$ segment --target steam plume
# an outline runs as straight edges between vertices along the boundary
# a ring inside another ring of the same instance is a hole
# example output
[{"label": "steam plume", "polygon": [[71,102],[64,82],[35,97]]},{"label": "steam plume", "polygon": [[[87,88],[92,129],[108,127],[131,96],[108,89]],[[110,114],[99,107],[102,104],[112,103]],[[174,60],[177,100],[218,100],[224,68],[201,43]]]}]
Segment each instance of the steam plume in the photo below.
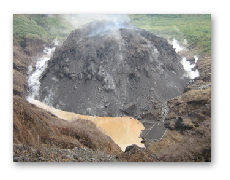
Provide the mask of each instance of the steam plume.
[{"label": "steam plume", "polygon": [[112,21],[116,23],[120,23],[129,22],[130,20],[129,16],[125,14],[71,14],[69,15],[62,15],[63,18],[75,28],[77,28],[87,23],[97,20],[107,20]]},{"label": "steam plume", "polygon": [[173,48],[174,48],[176,53],[178,53],[178,52],[183,50],[183,48],[179,45],[177,40],[174,38],[173,39]]},{"label": "steam plume", "polygon": [[[39,58],[35,66],[35,71],[30,75],[28,80],[29,92],[28,98],[37,99],[39,96],[40,81],[39,80],[42,73],[47,67],[47,63],[50,59],[55,49],[55,47],[51,48],[48,48],[46,46],[43,52],[46,54],[44,56]],[[28,72],[30,72],[32,71],[32,67],[30,65],[28,68]],[[54,43],[57,44],[57,40],[55,40]]]},{"label": "steam plume", "polygon": [[[182,66],[183,64],[184,69],[187,73],[187,76],[191,79],[195,79],[193,78],[199,77],[199,72],[197,68],[195,71],[192,71],[192,70],[195,66],[197,64],[190,64],[190,62],[186,60],[186,58],[184,57],[181,62]],[[195,62],[196,62],[198,61],[198,57],[196,56],[197,58],[195,58]]]}]

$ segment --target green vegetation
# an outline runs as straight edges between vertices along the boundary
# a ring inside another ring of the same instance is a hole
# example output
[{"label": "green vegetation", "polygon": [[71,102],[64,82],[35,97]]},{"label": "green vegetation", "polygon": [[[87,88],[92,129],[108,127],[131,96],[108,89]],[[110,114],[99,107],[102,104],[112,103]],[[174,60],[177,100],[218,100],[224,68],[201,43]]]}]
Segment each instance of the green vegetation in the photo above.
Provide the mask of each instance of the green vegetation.
[{"label": "green vegetation", "polygon": [[[130,15],[131,22],[137,27],[151,31],[157,35],[165,38],[171,40],[175,37],[182,44],[185,38],[188,43],[190,48],[195,48],[201,53],[211,53],[211,15],[209,14],[148,14],[136,14],[134,15]],[[15,14],[13,17],[13,35],[21,45],[24,43],[26,38],[37,39],[41,39],[46,42],[52,40],[56,38],[61,39],[65,39],[69,34],[73,28],[71,25],[64,20],[62,15],[31,14]]]},{"label": "green vegetation", "polygon": [[73,28],[72,26],[65,21],[61,15],[55,15],[35,14],[15,14],[13,17],[13,34],[14,38],[16,38],[18,42],[22,44],[25,42],[25,38],[37,39],[41,39],[45,42],[52,40],[56,38],[63,39],[67,37]]},{"label": "green vegetation", "polygon": [[136,14],[134,15],[130,15],[131,22],[137,27],[139,28],[148,30],[160,36],[171,40],[175,37],[179,42],[183,42],[184,39],[186,39],[188,43],[190,48],[195,48],[201,53],[211,53],[211,15],[209,14],[152,14]]}]

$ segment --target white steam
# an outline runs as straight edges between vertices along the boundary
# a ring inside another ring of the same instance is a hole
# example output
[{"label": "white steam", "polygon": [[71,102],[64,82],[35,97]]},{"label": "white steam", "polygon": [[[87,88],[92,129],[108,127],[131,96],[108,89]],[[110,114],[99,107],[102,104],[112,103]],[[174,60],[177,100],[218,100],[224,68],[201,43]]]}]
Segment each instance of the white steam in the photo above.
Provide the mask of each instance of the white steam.
[{"label": "white steam", "polygon": [[57,39],[57,38],[53,40],[54,45],[57,46],[59,45],[59,41]]},{"label": "white steam", "polygon": [[174,48],[176,53],[178,53],[178,52],[183,50],[185,48],[183,48],[179,45],[177,40],[174,38],[173,39],[173,48]]},{"label": "white steam", "polygon": [[[47,63],[50,59],[56,47],[50,48],[45,47],[44,51],[42,51],[46,54],[42,57],[38,58],[38,60],[35,66],[35,71],[30,75],[28,80],[29,94],[27,99],[29,100],[30,98],[34,99],[38,99],[39,95],[40,81],[40,77],[43,72],[47,67]],[[32,66],[29,66],[28,68],[28,72],[31,72],[32,70]],[[57,40],[54,41],[55,45],[59,45],[58,44]]]},{"label": "white steam", "polygon": [[71,14],[69,15],[62,15],[63,18],[75,28],[77,28],[87,23],[100,20],[107,20],[112,21],[116,23],[118,23],[129,22],[130,20],[129,16],[125,14]]},{"label": "white steam", "polygon": [[[195,62],[195,64],[190,64],[190,61],[186,61],[188,60],[184,57],[183,58],[181,61],[182,66],[183,64],[184,69],[186,72],[186,76],[190,78],[191,79],[195,79],[193,78],[199,77],[199,72],[197,68],[194,72],[192,69],[196,66],[198,60],[198,56],[196,55],[194,56]],[[173,42],[171,42],[176,53],[177,53],[184,50],[184,47],[180,46],[178,42],[175,38],[173,38]],[[185,38],[183,43],[186,44],[187,44],[187,40]]]},{"label": "white steam", "polygon": [[198,56],[196,55],[194,56],[195,60],[195,64],[196,64],[198,60]]},{"label": "white steam", "polygon": [[195,67],[197,60],[198,62],[198,58],[196,55],[197,59],[195,57],[195,64],[190,64],[190,61],[187,61],[185,57],[182,59],[181,64],[183,65],[184,69],[187,73],[187,76],[191,79],[195,79],[193,78],[199,77],[199,72],[197,68],[195,71],[193,71],[191,70]]}]

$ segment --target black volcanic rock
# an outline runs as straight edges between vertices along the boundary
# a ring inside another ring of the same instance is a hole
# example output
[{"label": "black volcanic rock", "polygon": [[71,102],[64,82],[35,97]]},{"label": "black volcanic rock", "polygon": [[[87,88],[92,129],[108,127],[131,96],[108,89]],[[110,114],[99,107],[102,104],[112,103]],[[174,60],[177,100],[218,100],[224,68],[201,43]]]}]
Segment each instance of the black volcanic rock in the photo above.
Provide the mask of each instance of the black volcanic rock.
[{"label": "black volcanic rock", "polygon": [[134,116],[136,107],[136,104],[132,102],[128,104],[123,107],[122,111],[126,114],[130,116]]},{"label": "black volcanic rock", "polygon": [[172,46],[165,39],[158,37],[150,32],[134,28],[130,23],[119,24],[114,22],[106,21],[95,21],[73,31],[71,33],[61,47],[57,48],[53,56],[49,62],[48,67],[41,77],[40,95],[39,100],[62,110],[75,112],[81,114],[101,116],[121,116],[125,115],[138,116],[152,109],[154,104],[170,99],[182,93],[188,81],[184,76],[185,72],[180,62],[181,58],[175,51]]}]

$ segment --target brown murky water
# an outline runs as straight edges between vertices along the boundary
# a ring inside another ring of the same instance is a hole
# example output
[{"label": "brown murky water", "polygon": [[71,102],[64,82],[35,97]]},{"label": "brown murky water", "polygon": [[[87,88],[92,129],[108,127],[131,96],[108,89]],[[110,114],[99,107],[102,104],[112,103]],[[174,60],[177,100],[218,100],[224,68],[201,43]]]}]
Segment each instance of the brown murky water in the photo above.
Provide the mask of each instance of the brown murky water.
[{"label": "brown murky water", "polygon": [[72,121],[78,119],[82,119],[89,120],[95,123],[98,128],[105,134],[111,137],[115,143],[119,145],[123,151],[125,150],[126,146],[130,145],[135,144],[141,147],[145,147],[144,146],[141,142],[140,144],[141,138],[139,138],[141,130],[144,130],[144,126],[137,120],[131,117],[103,117],[89,116],[77,114],[56,109],[49,106],[37,100],[32,99],[28,99],[29,102],[56,115],[56,116],[60,118],[68,121]]}]

